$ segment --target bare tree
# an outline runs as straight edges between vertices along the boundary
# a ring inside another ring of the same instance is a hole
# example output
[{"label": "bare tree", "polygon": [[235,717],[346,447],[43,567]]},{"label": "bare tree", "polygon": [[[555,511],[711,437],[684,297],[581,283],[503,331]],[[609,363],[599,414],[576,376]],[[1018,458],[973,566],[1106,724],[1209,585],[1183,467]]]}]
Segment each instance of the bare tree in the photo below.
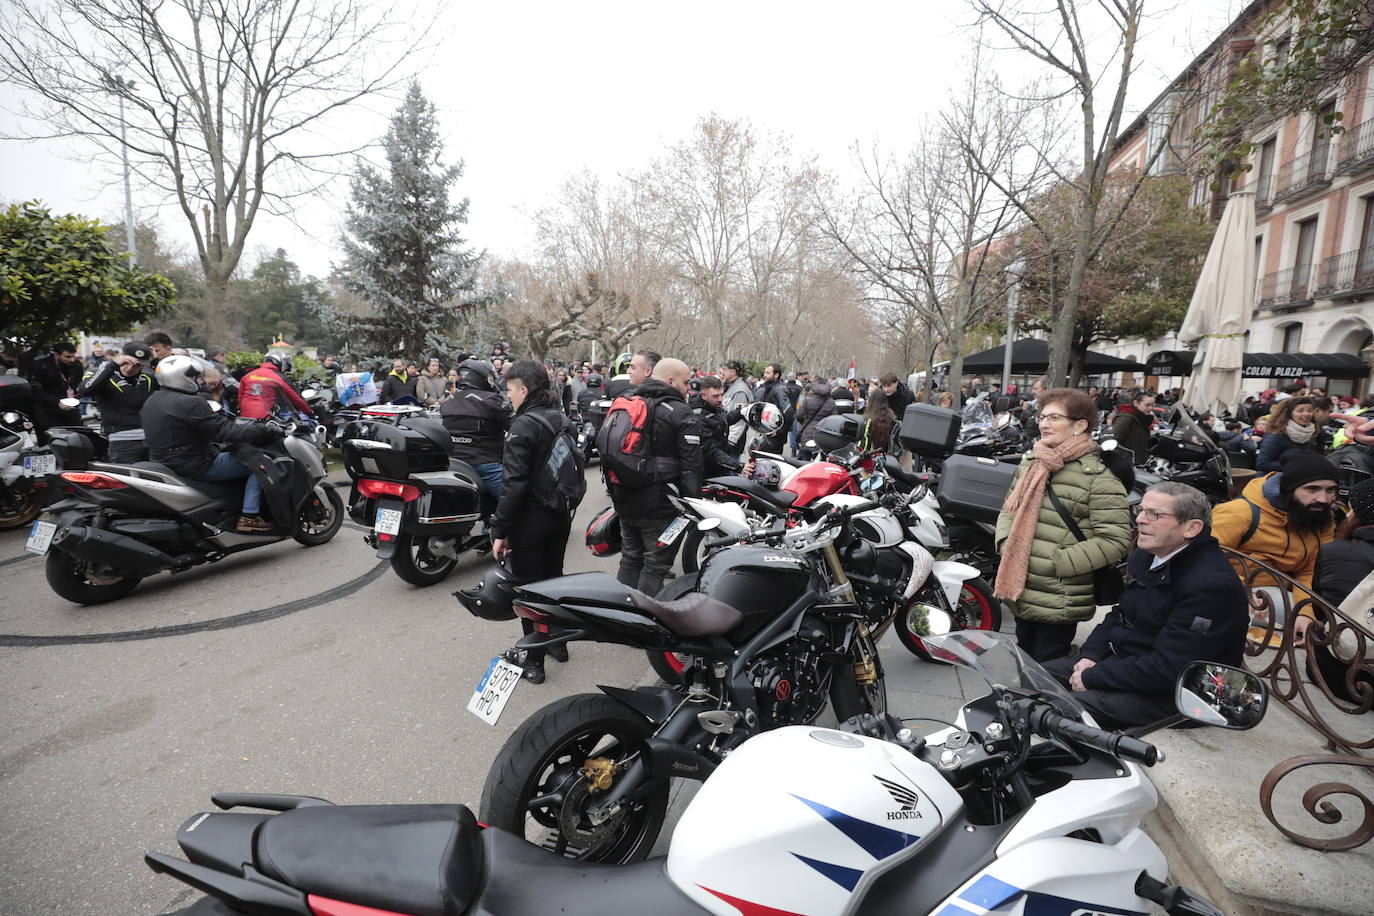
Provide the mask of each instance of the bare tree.
[{"label": "bare tree", "polygon": [[93,144],[98,156],[116,157],[124,146],[137,177],[176,203],[190,228],[205,280],[208,324],[216,340],[223,336],[227,288],[260,212],[288,213],[294,196],[311,192],[331,176],[320,171],[343,151],[321,140],[316,129],[341,109],[397,83],[400,54],[388,62],[376,60],[380,41],[391,26],[389,9],[350,0],[10,0],[0,11],[0,78],[26,90],[30,100],[23,112],[33,129],[24,138],[75,138]]}]

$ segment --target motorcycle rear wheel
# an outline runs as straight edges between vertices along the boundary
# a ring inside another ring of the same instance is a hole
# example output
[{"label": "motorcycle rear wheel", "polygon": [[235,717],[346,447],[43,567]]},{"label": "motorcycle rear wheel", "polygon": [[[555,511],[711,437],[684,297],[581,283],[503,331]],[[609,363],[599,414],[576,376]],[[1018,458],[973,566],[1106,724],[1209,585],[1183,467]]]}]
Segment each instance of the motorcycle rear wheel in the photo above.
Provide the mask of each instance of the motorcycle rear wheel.
[{"label": "motorcycle rear wheel", "polygon": [[15,489],[0,485],[0,530],[9,530],[23,527],[29,524],[40,514],[42,507],[42,498],[39,491],[30,489],[25,493],[19,493]]},{"label": "motorcycle rear wheel", "polygon": [[404,533],[397,536],[394,552],[391,558],[392,568],[403,581],[419,587],[425,587],[437,584],[448,578],[458,563],[458,557],[431,553],[427,547],[428,537],[417,538],[412,534]]},{"label": "motorcycle rear wheel", "polygon": [[47,555],[45,563],[45,576],[50,586],[58,596],[78,604],[91,605],[109,602],[127,596],[139,583],[142,577],[128,576],[101,576],[92,572],[87,563],[59,550],[51,550]]},{"label": "motorcycle rear wheel", "polygon": [[618,765],[629,759],[653,732],[648,720],[602,693],[567,696],[547,705],[522,723],[506,742],[494,760],[481,796],[479,819],[485,824],[507,830],[564,857],[590,862],[628,865],[648,858],[664,822],[670,789],[666,780],[638,802],[628,803],[600,825],[592,825],[584,811],[595,799],[582,768],[602,759]]},{"label": "motorcycle rear wheel", "polygon": [[[964,582],[952,620],[954,630],[983,630],[1000,631],[1002,622],[1001,602],[993,596],[991,587],[984,578],[974,578]],[[935,661],[926,649],[920,635],[914,625],[915,617],[919,616],[919,605],[923,593],[919,592],[898,616],[893,625],[902,644],[913,654],[926,661]],[[928,587],[939,588],[938,583],[931,583]]]}]

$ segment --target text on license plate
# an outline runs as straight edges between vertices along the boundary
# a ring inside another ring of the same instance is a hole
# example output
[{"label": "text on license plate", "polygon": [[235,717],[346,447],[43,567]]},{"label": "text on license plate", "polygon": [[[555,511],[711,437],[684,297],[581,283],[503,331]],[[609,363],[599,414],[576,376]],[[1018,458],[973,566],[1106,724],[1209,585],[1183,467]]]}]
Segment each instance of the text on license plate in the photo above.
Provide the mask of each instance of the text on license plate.
[{"label": "text on license plate", "polygon": [[488,724],[495,725],[514,690],[521,680],[522,668],[498,657],[492,659],[491,663],[477,685],[467,707],[469,711]]},{"label": "text on license plate", "polygon": [[402,510],[385,508],[379,508],[376,513],[375,530],[380,534],[396,535],[399,531],[402,515]]},{"label": "text on license plate", "polygon": [[666,546],[674,543],[688,524],[690,520],[685,517],[679,517],[672,522],[662,533],[658,539],[658,544]]},{"label": "text on license plate", "polygon": [[51,474],[56,471],[56,455],[39,453],[24,456],[24,474],[31,476],[41,476]]},{"label": "text on license plate", "polygon": [[40,555],[46,554],[57,529],[57,525],[51,522],[35,521],[25,544],[25,550]]}]

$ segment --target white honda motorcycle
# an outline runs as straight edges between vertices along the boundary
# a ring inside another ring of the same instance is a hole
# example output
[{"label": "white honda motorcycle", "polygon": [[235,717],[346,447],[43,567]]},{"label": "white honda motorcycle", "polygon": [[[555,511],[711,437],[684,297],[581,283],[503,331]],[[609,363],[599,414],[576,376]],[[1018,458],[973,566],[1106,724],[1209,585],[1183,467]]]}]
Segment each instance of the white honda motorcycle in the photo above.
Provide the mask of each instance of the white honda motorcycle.
[{"label": "white honda motorcycle", "polygon": [[[893,721],[865,714],[837,730],[795,725],[751,737],[716,769],[686,809],[674,833],[668,856],[622,867],[573,862],[495,828],[483,828],[463,805],[335,806],[319,799],[294,796],[215,795],[219,808],[252,807],[285,813],[201,813],[183,824],[177,839],[189,861],[149,852],[146,863],[211,895],[178,913],[182,916],[228,916],[232,913],[373,916],[396,913],[507,916],[526,914],[848,916],[855,914],[1144,914],[1154,903],[1175,916],[1220,916],[1221,911],[1186,888],[1169,885],[1166,859],[1140,826],[1158,799],[1142,770],[1164,756],[1139,738],[1098,728],[1048,674],[999,633],[963,632],[927,640],[932,653],[984,676],[993,692],[965,706],[957,722],[923,740]],[[1260,679],[1240,669],[1200,662],[1186,668],[1178,683],[1179,718],[1243,729],[1261,721],[1268,698]],[[603,781],[606,774],[585,768],[579,780]]]}]

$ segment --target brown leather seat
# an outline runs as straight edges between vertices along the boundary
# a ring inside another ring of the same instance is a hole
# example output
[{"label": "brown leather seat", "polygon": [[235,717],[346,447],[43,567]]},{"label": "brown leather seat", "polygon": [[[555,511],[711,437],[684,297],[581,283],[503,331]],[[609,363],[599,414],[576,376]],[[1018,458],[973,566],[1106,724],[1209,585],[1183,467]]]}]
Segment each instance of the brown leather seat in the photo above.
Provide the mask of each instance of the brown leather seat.
[{"label": "brown leather seat", "polygon": [[635,589],[629,589],[630,598],[634,605],[652,616],[678,635],[692,637],[722,635],[733,629],[744,619],[744,615],[733,607],[701,593],[690,592],[680,598],[669,601],[659,601]]}]

